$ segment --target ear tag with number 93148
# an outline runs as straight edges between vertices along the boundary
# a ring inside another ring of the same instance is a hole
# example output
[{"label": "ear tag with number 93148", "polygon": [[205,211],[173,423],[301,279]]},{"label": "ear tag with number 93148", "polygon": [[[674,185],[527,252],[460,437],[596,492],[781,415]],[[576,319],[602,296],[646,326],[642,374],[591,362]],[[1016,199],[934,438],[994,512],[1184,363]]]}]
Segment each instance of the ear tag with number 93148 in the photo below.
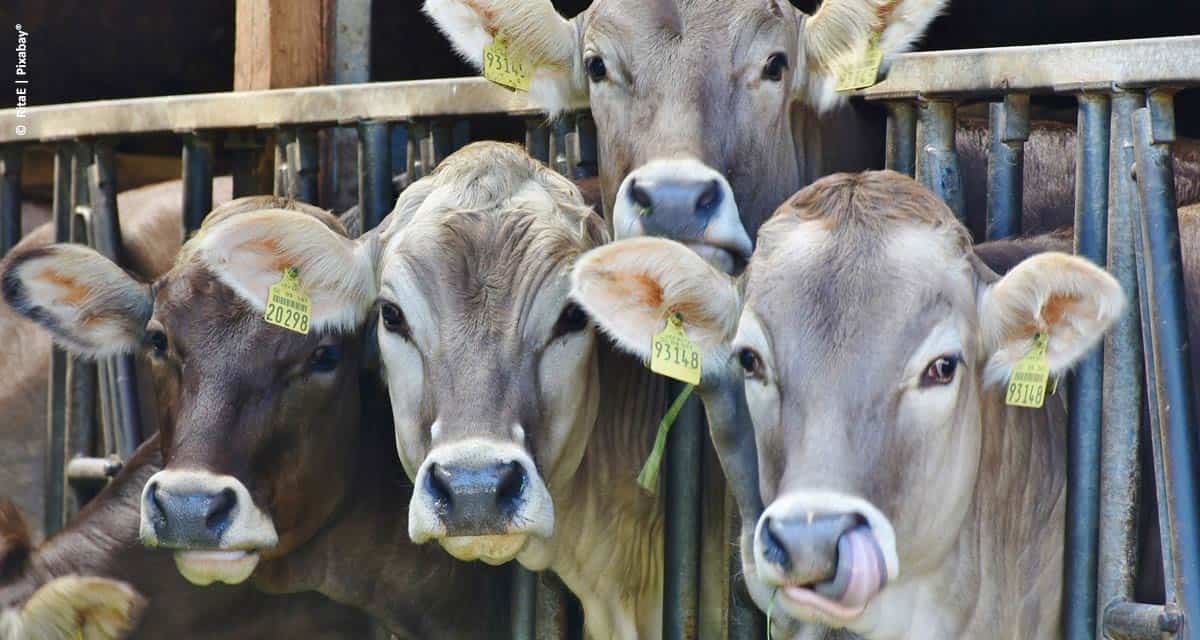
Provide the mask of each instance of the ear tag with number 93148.
[{"label": "ear tag with number 93148", "polygon": [[702,370],[702,354],[686,335],[683,328],[682,316],[678,312],[669,318],[664,329],[653,336],[651,352],[651,371],[693,385],[699,384]]},{"label": "ear tag with number 93148", "polygon": [[298,269],[292,266],[284,271],[279,282],[270,286],[264,319],[268,323],[305,335],[309,332],[312,307],[311,299],[304,292],[300,285]]},{"label": "ear tag with number 93148", "polygon": [[503,38],[496,37],[490,45],[484,47],[484,65],[483,74],[485,78],[492,82],[513,90],[529,91],[530,85],[530,75],[522,63],[509,55],[507,43]]},{"label": "ear tag with number 93148", "polygon": [[1044,403],[1049,375],[1049,367],[1046,354],[1048,338],[1044,332],[1038,332],[1034,337],[1033,348],[1017,362],[1010,377],[1006,395],[1006,405],[1031,408],[1041,408]]}]

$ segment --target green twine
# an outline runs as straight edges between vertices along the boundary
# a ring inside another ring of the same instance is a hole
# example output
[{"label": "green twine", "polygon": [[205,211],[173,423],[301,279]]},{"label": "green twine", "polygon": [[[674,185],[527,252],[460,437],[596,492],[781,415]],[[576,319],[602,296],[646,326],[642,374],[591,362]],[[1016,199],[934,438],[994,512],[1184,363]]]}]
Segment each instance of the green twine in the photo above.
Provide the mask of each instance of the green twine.
[{"label": "green twine", "polygon": [[772,593],[768,606],[766,623],[767,627],[767,632],[766,636],[767,640],[772,640],[772,626],[771,626],[773,607],[774,609],[778,587]]},{"label": "green twine", "polygon": [[655,442],[652,450],[637,478],[638,484],[647,491],[653,494],[657,493],[658,477],[669,431],[675,421],[685,402],[692,392],[694,385],[689,384],[684,387],[660,422]]}]

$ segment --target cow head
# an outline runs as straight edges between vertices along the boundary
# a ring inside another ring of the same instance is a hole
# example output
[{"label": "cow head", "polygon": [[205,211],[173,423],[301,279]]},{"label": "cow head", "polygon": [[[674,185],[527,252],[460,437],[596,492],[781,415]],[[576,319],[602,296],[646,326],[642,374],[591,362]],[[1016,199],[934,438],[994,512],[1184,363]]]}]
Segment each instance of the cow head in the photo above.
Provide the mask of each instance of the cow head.
[{"label": "cow head", "polygon": [[[184,246],[174,267],[151,286],[139,282],[98,253],[78,245],[53,245],[14,255],[3,274],[3,295],[16,310],[47,328],[61,345],[86,358],[141,351],[149,361],[155,380],[164,469],[150,478],[143,490],[140,535],[146,545],[173,549],[180,572],[193,583],[240,582],[248,577],[260,559],[284,555],[309,538],[327,519],[347,493],[360,413],[358,386],[362,324],[376,295],[371,263],[329,214],[311,207],[267,197],[238,200],[215,210],[198,234]],[[264,322],[267,291],[290,267],[298,270],[300,285],[312,302],[307,336]]]},{"label": "cow head", "polygon": [[416,487],[409,510],[409,532],[415,543],[437,540],[455,557],[499,563],[512,559],[532,540],[551,536],[556,520],[551,491],[566,482],[578,466],[597,412],[597,363],[590,323],[579,307],[568,300],[568,274],[575,256],[605,240],[602,220],[584,204],[576,187],[511,145],[478,142],[447,158],[432,175],[416,183],[402,194],[381,237],[378,265],[380,287],[378,333],[380,356],[390,392],[400,459]]},{"label": "cow head", "polygon": [[571,21],[558,16],[549,0],[426,0],[425,10],[467,60],[479,67],[493,38],[504,37],[512,54],[533,69],[530,99],[552,115],[575,103],[589,102],[597,127],[604,204],[617,238],[644,235],[664,236],[684,242],[728,273],[739,270],[748,258],[757,229],[778,204],[802,184],[805,161],[793,129],[793,106],[826,110],[840,102],[832,78],[843,63],[861,56],[875,35],[884,54],[901,53],[919,36],[948,0],[829,0],[811,17],[780,0],[598,0]]},{"label": "cow head", "polygon": [[[889,171],[828,176],[794,196],[764,225],[744,282],[744,298],[736,333],[699,315],[695,334],[713,362],[710,379],[723,368],[741,370],[756,442],[758,479],[765,510],[743,528],[743,566],[752,595],[765,611],[773,606],[777,618],[817,622],[866,634],[897,635],[891,625],[912,602],[893,595],[905,580],[919,580],[945,562],[972,505],[981,476],[982,429],[1003,429],[1004,384],[1017,361],[1027,353],[1037,332],[1048,336],[1047,361],[1052,372],[1063,373],[1095,344],[1123,307],[1123,295],[1115,279],[1083,259],[1053,252],[1031,257],[1000,279],[973,254],[968,234],[942,202],[910,179]],[[700,298],[737,300],[734,285],[703,265],[685,262],[686,248],[663,240],[643,240],[643,245],[618,243],[593,251],[580,261],[574,290],[599,325],[615,334],[628,349],[644,354],[650,342],[642,335],[667,308],[695,304]],[[644,280],[693,298],[666,296],[657,308],[610,295],[625,283]],[[670,261],[675,268],[656,272],[637,266]],[[714,436],[723,429],[749,427],[713,422]]]}]

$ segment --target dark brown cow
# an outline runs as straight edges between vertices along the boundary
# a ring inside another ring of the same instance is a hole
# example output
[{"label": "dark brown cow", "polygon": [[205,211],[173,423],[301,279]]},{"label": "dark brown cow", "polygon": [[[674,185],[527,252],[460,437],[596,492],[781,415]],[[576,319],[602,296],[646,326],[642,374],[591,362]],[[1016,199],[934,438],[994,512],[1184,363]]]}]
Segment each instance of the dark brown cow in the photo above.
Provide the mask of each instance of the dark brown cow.
[{"label": "dark brown cow", "polygon": [[[124,509],[130,518],[122,535],[103,525],[105,554],[121,553],[141,539],[149,545],[171,548],[178,571],[194,583],[241,582],[253,571],[255,584],[270,591],[317,591],[364,610],[404,637],[490,637],[507,632],[506,572],[454,562],[436,549],[421,549],[409,542],[405,514],[409,488],[391,450],[387,409],[363,426],[359,377],[363,363],[362,326],[374,298],[372,273],[364,281],[348,266],[276,254],[272,238],[283,227],[294,233],[341,238],[341,225],[330,215],[306,206],[266,197],[240,200],[214,212],[182,251],[174,267],[152,285],[142,285],[90,250],[60,245],[16,254],[3,274],[6,299],[23,314],[37,318],[64,346],[89,355],[144,349],[153,367],[160,411],[160,445],[166,466],[134,465],[124,473],[142,473],[127,491],[99,500],[96,509]],[[279,278],[284,260],[300,270],[300,280],[312,303],[311,328],[306,336],[265,323],[256,303]],[[472,616],[461,616],[461,602],[472,602]],[[140,533],[131,513],[141,508]]]}]

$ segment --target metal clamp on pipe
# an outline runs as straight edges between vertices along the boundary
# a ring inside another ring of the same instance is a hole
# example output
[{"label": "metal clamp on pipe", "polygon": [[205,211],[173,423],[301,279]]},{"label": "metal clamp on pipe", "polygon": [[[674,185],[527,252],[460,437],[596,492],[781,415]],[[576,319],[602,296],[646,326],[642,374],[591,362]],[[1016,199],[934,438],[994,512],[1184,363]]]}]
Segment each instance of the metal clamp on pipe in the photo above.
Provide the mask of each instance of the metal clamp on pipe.
[{"label": "metal clamp on pipe", "polygon": [[116,454],[105,458],[87,457],[75,457],[66,465],[66,474],[69,482],[74,486],[99,483],[105,482],[119,473],[123,467],[123,461]]}]

